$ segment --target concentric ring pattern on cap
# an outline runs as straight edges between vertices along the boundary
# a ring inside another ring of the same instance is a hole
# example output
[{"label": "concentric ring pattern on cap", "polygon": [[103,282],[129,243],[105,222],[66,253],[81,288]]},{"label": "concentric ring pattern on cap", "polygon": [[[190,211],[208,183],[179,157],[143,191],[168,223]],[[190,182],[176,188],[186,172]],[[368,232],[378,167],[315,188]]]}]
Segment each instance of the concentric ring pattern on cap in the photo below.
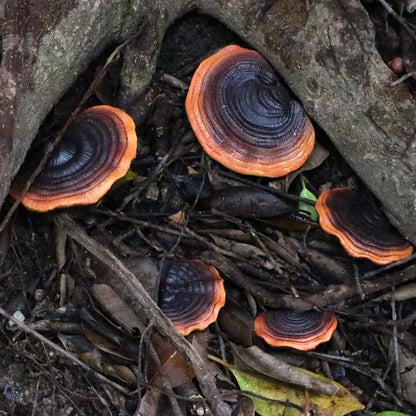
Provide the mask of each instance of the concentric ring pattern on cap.
[{"label": "concentric ring pattern on cap", "polygon": [[230,45],[222,49],[202,62],[193,76],[186,100],[186,109],[189,121],[202,147],[211,157],[230,169],[243,174],[271,177],[283,176],[303,165],[313,150],[315,139],[313,126],[298,102],[291,98],[285,88],[278,79],[270,65],[256,52],[234,45]]},{"label": "concentric ring pattern on cap", "polygon": [[264,339],[268,344],[278,347],[289,347],[301,350],[311,350],[321,343],[326,342],[331,338],[333,333],[337,326],[337,320],[334,314],[329,311],[312,311],[314,310],[300,312],[288,310],[266,311],[257,317],[254,324],[256,334]]},{"label": "concentric ring pattern on cap", "polygon": [[396,231],[382,211],[363,194],[354,191],[349,188],[337,188],[330,190],[325,190],[318,199],[316,206],[319,216],[320,225],[325,231],[338,237],[344,248],[351,256],[367,258],[379,265],[385,265],[407,257],[413,252],[413,246],[409,243]]},{"label": "concentric ring pattern on cap", "polygon": [[185,335],[187,335],[195,330],[203,330],[216,320],[220,309],[225,305],[225,292],[223,280],[216,269],[199,260],[175,260],[169,262],[162,271],[162,275],[159,302],[159,306],[166,315],[172,322],[178,331]]},{"label": "concentric ring pattern on cap", "polygon": [[[55,208],[76,205],[85,205],[97,202],[110,188],[115,181],[125,175],[128,171],[132,160],[136,157],[137,139],[134,122],[128,114],[117,108],[104,105],[90,108],[80,114],[70,126],[56,147],[50,155],[42,171],[35,179],[22,201],[27,208],[38,211],[47,211]],[[11,189],[12,196],[17,198],[28,179],[38,165],[44,153],[43,148],[25,162]]]}]

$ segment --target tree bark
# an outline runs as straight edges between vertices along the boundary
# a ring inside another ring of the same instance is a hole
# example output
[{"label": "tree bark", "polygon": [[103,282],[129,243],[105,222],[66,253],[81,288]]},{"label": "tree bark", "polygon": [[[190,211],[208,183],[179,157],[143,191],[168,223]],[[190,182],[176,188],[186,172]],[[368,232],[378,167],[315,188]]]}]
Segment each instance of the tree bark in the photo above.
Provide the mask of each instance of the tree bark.
[{"label": "tree bark", "polygon": [[254,2],[247,0],[130,0],[86,1],[63,0],[25,1],[5,0],[2,30],[3,51],[0,69],[0,130],[2,141],[0,148],[0,205],[6,194],[12,177],[20,165],[43,119],[92,59],[111,43],[121,42],[131,36],[146,24],[144,36],[152,40],[148,46],[152,56],[141,56],[144,77],[138,79],[129,72],[129,58],[125,62],[124,72],[129,75],[127,84],[123,86],[125,96],[138,94],[149,80],[159,46],[167,27],[182,14],[195,8],[220,20],[269,60],[298,97],[311,117],[322,127],[351,166],[383,204],[392,221],[409,240],[416,244],[416,148],[415,131],[416,110],[415,99],[404,85],[390,86],[395,77],[382,60],[375,48],[373,28],[366,12],[357,0],[313,0],[308,11],[305,0],[263,0]]}]

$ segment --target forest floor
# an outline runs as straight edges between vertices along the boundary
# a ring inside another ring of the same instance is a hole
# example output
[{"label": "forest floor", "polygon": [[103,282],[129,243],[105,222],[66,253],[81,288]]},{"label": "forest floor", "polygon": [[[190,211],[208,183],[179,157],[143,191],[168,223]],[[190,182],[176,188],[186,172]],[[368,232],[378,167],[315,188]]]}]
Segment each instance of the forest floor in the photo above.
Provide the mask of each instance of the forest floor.
[{"label": "forest floor", "polygon": [[[65,210],[88,235],[113,252],[134,270],[136,259],[202,258],[216,265],[226,280],[227,308],[210,328],[194,336],[207,352],[231,363],[234,345],[246,348],[256,345],[272,356],[322,375],[341,384],[367,408],[353,415],[370,415],[378,411],[395,409],[412,415],[416,414],[416,334],[414,324],[414,289],[415,267],[413,259],[390,269],[377,266],[367,260],[350,258],[336,239],[325,234],[314,221],[304,219],[242,217],[221,206],[217,211],[205,208],[198,200],[209,198],[220,189],[242,186],[257,190],[267,189],[279,198],[286,192],[296,198],[282,199],[296,205],[304,184],[316,197],[324,188],[340,186],[364,187],[327,138],[323,130],[315,126],[320,153],[314,156],[311,168],[285,179],[261,179],[234,174],[205,157],[189,126],[184,108],[187,86],[198,64],[220,47],[234,43],[245,46],[233,33],[213,19],[193,13],[185,16],[167,31],[150,89],[148,107],[138,131],[139,149],[127,179],[122,180],[96,205]],[[103,381],[7,320],[1,325],[0,352],[0,415],[138,415],[143,403],[140,398],[155,400],[143,414],[173,415],[167,397],[148,399],[142,375],[144,358],[132,359],[146,341],[136,334],[124,332],[97,300],[91,290],[93,283],[103,278],[96,269],[91,254],[66,236],[55,220],[63,212],[39,214],[20,207],[0,237],[0,303],[3,309],[113,381],[120,389]],[[260,294],[266,292],[277,299],[290,293],[302,298],[321,294],[325,308],[337,313],[338,327],[332,340],[311,352],[272,349],[254,335],[252,325],[255,315],[273,307],[273,300],[264,301]],[[80,77],[45,120],[34,145],[55,133],[77,105],[111,52],[110,47]],[[120,61],[115,61],[86,105],[114,104],[119,85]],[[180,408],[189,414],[202,414],[197,401],[180,399],[191,395],[180,389],[176,391]],[[217,366],[222,391],[237,389],[237,383],[229,371]],[[228,269],[231,264],[245,279],[243,285]],[[333,299],[327,289],[330,284],[339,289]],[[3,206],[5,213],[12,205],[9,199]],[[366,277],[373,285],[367,292]],[[396,299],[391,295],[398,291],[402,297]],[[241,409],[239,414],[248,415],[250,411]],[[235,396],[231,403],[237,407]]]}]

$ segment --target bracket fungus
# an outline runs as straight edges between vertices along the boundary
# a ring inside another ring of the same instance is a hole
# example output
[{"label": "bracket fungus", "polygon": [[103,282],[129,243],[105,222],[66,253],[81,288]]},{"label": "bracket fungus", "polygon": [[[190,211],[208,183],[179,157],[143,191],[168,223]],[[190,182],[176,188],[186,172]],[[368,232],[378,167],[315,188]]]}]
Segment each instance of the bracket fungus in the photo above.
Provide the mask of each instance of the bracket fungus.
[{"label": "bracket fungus", "polygon": [[409,243],[395,230],[381,210],[364,195],[347,188],[338,188],[331,190],[325,190],[320,196],[316,204],[316,208],[319,214],[319,221],[323,230],[337,237],[350,256],[367,258],[379,265],[385,265],[408,257],[413,251],[413,246]]},{"label": "bracket fungus", "polygon": [[162,269],[160,287],[159,306],[180,333],[187,335],[196,330],[204,330],[212,323],[216,321],[220,309],[224,306],[226,294],[223,280],[215,268],[199,260],[177,260],[168,262]]},{"label": "bracket fungus", "polygon": [[[137,141],[134,122],[128,114],[117,108],[104,105],[89,108],[80,114],[71,124],[56,147],[49,156],[45,165],[24,196],[21,202],[29,209],[42,212],[58,208],[76,205],[86,205],[95,203],[108,191],[115,181],[124,176],[128,171],[132,160],[136,157]],[[45,152],[44,148],[36,152],[30,160],[26,160],[12,186],[10,192],[12,196],[17,199],[21,193],[26,183],[39,164]]]},{"label": "bracket fungus", "polygon": [[206,59],[199,66],[192,79],[186,101],[186,110],[189,120],[197,138],[208,155],[231,170],[243,174],[270,177],[281,177],[295,170],[304,164],[312,151],[315,143],[315,133],[311,123],[298,102],[291,98],[283,84],[279,81],[272,68],[257,52],[234,45],[229,45]]},{"label": "bracket fungus", "polygon": [[254,323],[255,333],[266,341],[270,345],[278,347],[290,347],[296,349],[305,351],[314,349],[319,344],[329,341],[337,326],[337,320],[334,314],[329,311],[325,311],[321,312],[312,310],[300,312],[288,310],[265,311],[257,317]]}]

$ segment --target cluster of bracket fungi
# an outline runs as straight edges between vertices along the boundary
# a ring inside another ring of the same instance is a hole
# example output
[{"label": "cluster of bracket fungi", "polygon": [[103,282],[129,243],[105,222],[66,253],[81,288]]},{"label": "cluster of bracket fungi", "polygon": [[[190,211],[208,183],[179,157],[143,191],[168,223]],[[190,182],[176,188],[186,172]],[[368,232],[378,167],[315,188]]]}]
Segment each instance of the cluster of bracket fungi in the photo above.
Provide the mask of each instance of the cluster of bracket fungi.
[{"label": "cluster of bracket fungi", "polygon": [[[242,174],[269,177],[281,177],[297,169],[305,163],[314,148],[315,132],[311,122],[297,101],[292,99],[269,65],[257,52],[230,44],[202,62],[193,76],[186,100],[186,112],[196,137],[207,154],[229,169]],[[22,200],[23,205],[34,211],[46,211],[58,208],[95,203],[109,190],[113,183],[127,173],[131,162],[136,156],[137,139],[134,122],[123,110],[104,105],[90,108],[79,115],[50,155],[41,173],[36,177]],[[322,229],[338,237],[342,245],[351,256],[367,258],[377,264],[386,264],[408,257],[414,249],[391,226],[381,210],[350,189],[341,188],[322,192],[316,205]],[[175,260],[163,266],[159,306],[184,336],[195,330],[202,330],[216,320],[219,311],[225,303],[224,283],[217,270],[199,260]],[[331,311],[314,311],[297,312],[286,310],[262,312],[255,321],[255,332],[271,345],[308,350],[330,339],[337,325],[337,319]],[[11,188],[11,196],[18,198],[29,178],[38,165],[44,151],[42,150],[25,163]]]}]

